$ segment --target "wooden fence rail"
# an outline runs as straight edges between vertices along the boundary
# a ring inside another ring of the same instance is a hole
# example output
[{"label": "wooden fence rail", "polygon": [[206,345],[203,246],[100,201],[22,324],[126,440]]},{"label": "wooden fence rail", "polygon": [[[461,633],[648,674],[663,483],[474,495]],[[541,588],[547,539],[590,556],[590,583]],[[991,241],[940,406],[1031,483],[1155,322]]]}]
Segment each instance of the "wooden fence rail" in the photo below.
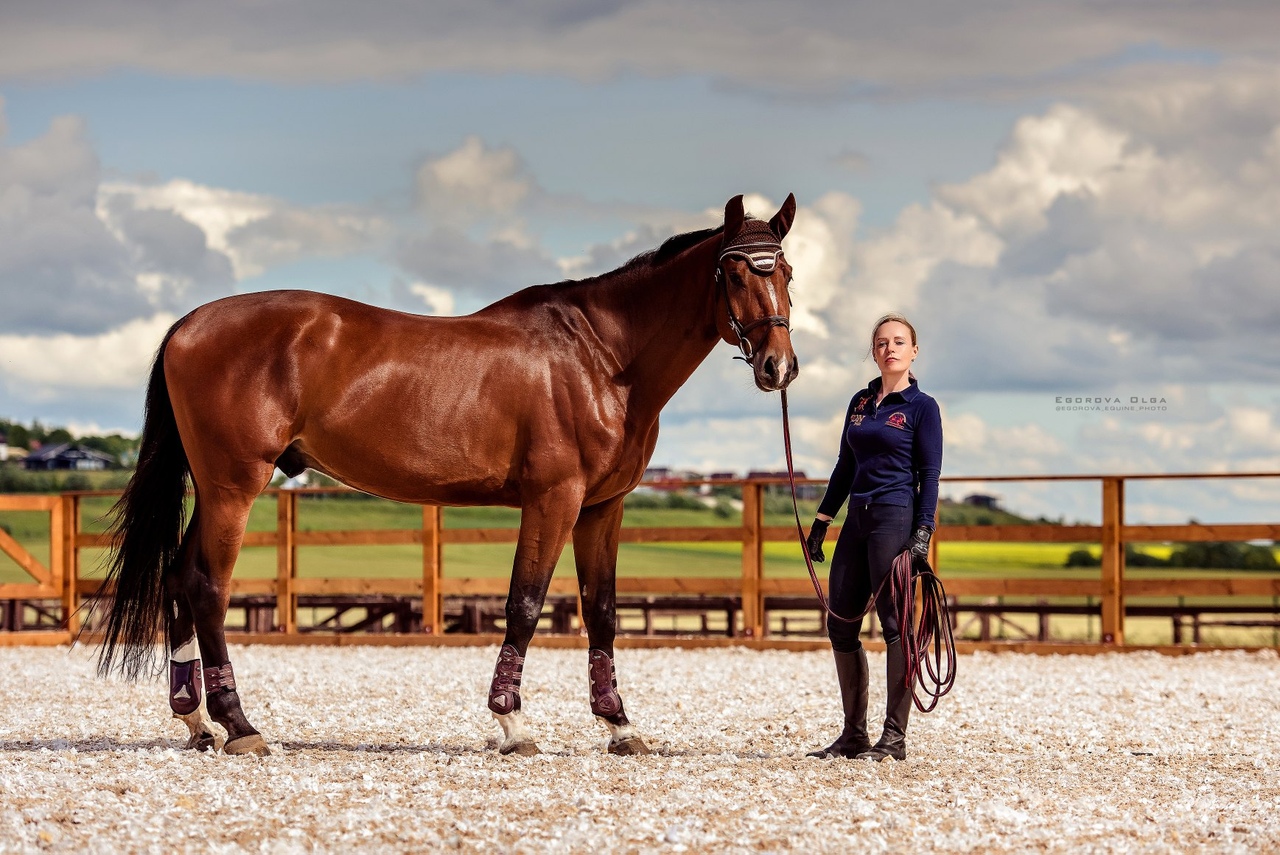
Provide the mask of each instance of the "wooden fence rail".
[{"label": "wooden fence rail", "polygon": [[[422,631],[434,635],[443,632],[443,601],[446,596],[478,595],[503,596],[507,591],[507,578],[461,578],[444,575],[444,545],[516,542],[517,528],[445,529],[440,506],[423,507],[421,528],[390,530],[305,531],[298,528],[298,497],[335,490],[272,490],[277,505],[276,530],[248,532],[244,546],[276,548],[275,579],[233,579],[233,594],[275,596],[276,632],[296,636],[299,595],[389,595],[423,597]],[[951,595],[965,597],[1088,597],[1099,599],[1103,645],[1125,644],[1125,599],[1132,596],[1280,597],[1280,579],[1256,574],[1214,578],[1125,578],[1125,543],[1280,539],[1280,523],[1243,524],[1127,525],[1124,519],[1125,484],[1131,480],[1277,478],[1280,472],[1138,475],[1022,476],[943,478],[961,482],[1036,482],[1091,481],[1101,485],[1101,525],[941,525],[930,547],[935,568],[939,541],[1099,543],[1103,554],[1097,579],[947,578],[945,567],[938,567]],[[764,525],[765,489],[786,483],[775,478],[734,481],[694,482],[742,488],[743,512],[740,526],[622,528],[622,543],[695,542],[741,543],[740,577],[618,577],[619,594],[739,596],[745,637],[757,639],[766,633],[765,598],[813,596],[808,578],[778,578],[767,574],[764,544],[797,539],[794,527]],[[80,503],[86,496],[118,494],[71,492],[56,496],[0,496],[0,509],[50,513],[50,567],[46,567],[0,529],[0,548],[34,579],[30,584],[0,584],[0,599],[61,598],[68,632],[77,633],[80,597],[100,594],[100,580],[80,577],[80,552],[110,546],[108,536],[80,531]],[[298,547],[380,545],[421,545],[421,578],[299,578]],[[550,595],[577,596],[575,581],[558,577],[552,580]]]}]

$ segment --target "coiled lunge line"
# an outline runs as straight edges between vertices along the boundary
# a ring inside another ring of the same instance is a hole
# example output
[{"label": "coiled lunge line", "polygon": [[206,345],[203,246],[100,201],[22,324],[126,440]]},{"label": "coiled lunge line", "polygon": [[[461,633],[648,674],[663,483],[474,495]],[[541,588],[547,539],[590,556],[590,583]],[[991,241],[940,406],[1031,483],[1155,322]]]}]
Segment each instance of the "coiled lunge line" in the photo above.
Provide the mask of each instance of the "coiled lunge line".
[{"label": "coiled lunge line", "polygon": [[[948,693],[954,685],[956,673],[956,654],[946,593],[941,580],[923,558],[914,558],[907,549],[894,559],[889,576],[891,598],[896,609],[906,665],[906,686],[910,689],[915,706],[922,712],[932,712],[941,697]],[[914,612],[917,582],[921,602],[918,620]]]},{"label": "coiled lunge line", "polygon": [[[953,688],[956,675],[956,654],[947,597],[941,580],[923,558],[914,560],[909,550],[905,550],[894,559],[890,572],[872,594],[861,613],[853,618],[842,616],[832,610],[822,588],[805,542],[805,534],[798,510],[786,390],[780,390],[783,432],[788,475],[799,542],[815,592],[825,613],[836,620],[852,624],[869,614],[886,585],[898,614],[902,648],[906,662],[906,686],[911,692],[914,704],[922,713],[934,710],[940,698]],[[915,614],[916,579],[920,582],[921,607],[918,619]]]}]

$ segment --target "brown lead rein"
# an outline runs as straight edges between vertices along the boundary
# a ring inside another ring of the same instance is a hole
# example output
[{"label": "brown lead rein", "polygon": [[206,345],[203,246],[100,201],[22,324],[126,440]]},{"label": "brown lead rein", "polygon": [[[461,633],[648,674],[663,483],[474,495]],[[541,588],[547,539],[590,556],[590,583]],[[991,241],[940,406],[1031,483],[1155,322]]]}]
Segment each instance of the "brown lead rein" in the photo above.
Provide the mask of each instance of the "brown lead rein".
[{"label": "brown lead rein", "polygon": [[[956,654],[946,594],[941,581],[925,561],[921,560],[924,569],[916,570],[909,550],[905,550],[895,558],[891,570],[871,597],[862,613],[853,619],[834,613],[823,592],[805,541],[805,535],[798,511],[786,391],[780,390],[783,432],[788,475],[799,542],[815,592],[825,613],[838,620],[848,623],[856,622],[871,612],[886,583],[890,583],[890,595],[898,611],[902,647],[906,663],[906,687],[911,691],[914,704],[922,713],[935,709],[939,699],[953,688],[956,674]],[[919,578],[922,604],[919,622],[914,615],[915,581]],[[932,656],[927,654],[932,642]],[[921,697],[929,699],[928,706]]]}]

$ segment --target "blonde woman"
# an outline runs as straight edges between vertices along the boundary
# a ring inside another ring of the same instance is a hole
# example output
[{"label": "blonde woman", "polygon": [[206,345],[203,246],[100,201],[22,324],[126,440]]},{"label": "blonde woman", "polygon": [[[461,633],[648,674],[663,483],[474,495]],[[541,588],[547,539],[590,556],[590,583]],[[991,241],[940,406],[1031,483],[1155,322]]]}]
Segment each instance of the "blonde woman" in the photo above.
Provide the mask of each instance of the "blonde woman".
[{"label": "blonde woman", "polygon": [[[848,499],[849,512],[833,552],[829,580],[831,609],[842,616],[859,615],[889,572],[893,559],[905,549],[926,556],[934,527],[943,444],[939,407],[933,398],[921,391],[910,368],[919,351],[914,327],[902,315],[892,314],[879,318],[872,331],[871,350],[881,374],[852,398],[846,415],[838,459],[806,544],[812,560],[824,561],[823,544],[828,524]],[[903,760],[906,755],[905,738],[912,698],[905,684],[905,661],[895,609],[885,589],[875,604],[886,643],[888,697],[882,737],[872,746],[867,735],[867,658],[859,639],[862,623],[827,618],[844,710],[844,729],[832,744],[808,756]]]}]

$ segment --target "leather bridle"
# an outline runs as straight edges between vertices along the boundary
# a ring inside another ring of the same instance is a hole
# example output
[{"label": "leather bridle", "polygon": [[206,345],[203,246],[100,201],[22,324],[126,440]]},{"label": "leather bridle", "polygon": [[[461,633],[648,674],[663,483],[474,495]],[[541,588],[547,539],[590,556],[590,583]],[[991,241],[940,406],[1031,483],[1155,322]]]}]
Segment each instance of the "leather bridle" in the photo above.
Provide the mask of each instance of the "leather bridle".
[{"label": "leather bridle", "polygon": [[[723,251],[719,257],[715,274],[719,296],[724,299],[730,328],[738,339],[738,346],[745,361],[751,361],[756,351],[747,335],[761,326],[774,327],[779,325],[790,332],[789,318],[781,315],[769,315],[750,322],[744,326],[735,314],[727,289],[727,278],[723,265],[725,259],[729,257],[741,258],[756,272],[767,274],[773,272],[783,250],[778,244],[756,244],[745,247],[737,246]],[[749,251],[749,246],[762,247],[754,251]]]}]

